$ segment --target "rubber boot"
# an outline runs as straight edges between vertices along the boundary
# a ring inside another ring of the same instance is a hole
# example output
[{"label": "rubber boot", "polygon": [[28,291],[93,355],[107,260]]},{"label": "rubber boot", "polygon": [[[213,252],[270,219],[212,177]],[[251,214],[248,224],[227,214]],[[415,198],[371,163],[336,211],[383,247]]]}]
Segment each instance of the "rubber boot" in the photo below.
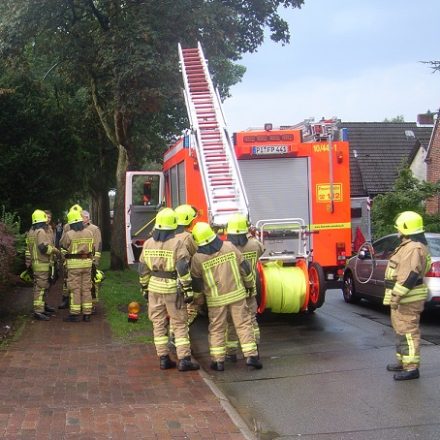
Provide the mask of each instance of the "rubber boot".
[{"label": "rubber boot", "polygon": [[403,365],[399,363],[395,363],[393,364],[388,364],[386,367],[387,371],[396,372],[402,371],[403,369]]},{"label": "rubber boot", "polygon": [[91,320],[91,316],[89,315],[83,315],[83,321],[88,322],[92,321]]},{"label": "rubber boot", "polygon": [[413,370],[403,370],[394,374],[394,380],[398,381],[407,380],[418,379],[420,376],[418,368]]},{"label": "rubber boot", "polygon": [[247,366],[253,369],[262,369],[263,366],[261,362],[258,358],[257,356],[251,356],[247,358],[246,363]]},{"label": "rubber boot", "polygon": [[48,321],[50,320],[49,316],[45,315],[44,313],[38,312],[34,312],[33,315],[34,319],[44,321]]},{"label": "rubber boot", "polygon": [[191,371],[198,370],[200,367],[198,363],[192,362],[191,357],[192,356],[187,356],[182,359],[179,360],[178,365],[178,370],[182,372],[187,371]]},{"label": "rubber boot", "polygon": [[225,360],[232,363],[236,363],[237,361],[237,355],[235,354],[227,354],[225,358]]},{"label": "rubber boot", "polygon": [[65,322],[80,322],[81,319],[80,315],[74,315],[70,314],[62,320]]},{"label": "rubber boot", "polygon": [[48,315],[49,316],[53,315],[55,313],[55,309],[54,308],[49,306],[50,305],[45,304],[44,309],[44,314]]},{"label": "rubber boot", "polygon": [[163,370],[164,370],[177,367],[176,366],[176,362],[172,361],[169,356],[170,355],[162,355],[164,356],[160,356],[160,369]]},{"label": "rubber boot", "polygon": [[219,371],[224,371],[224,362],[222,361],[212,361],[210,367],[212,370]]},{"label": "rubber boot", "polygon": [[69,308],[69,297],[63,295],[62,299],[62,303],[58,306],[58,309],[65,309]]}]

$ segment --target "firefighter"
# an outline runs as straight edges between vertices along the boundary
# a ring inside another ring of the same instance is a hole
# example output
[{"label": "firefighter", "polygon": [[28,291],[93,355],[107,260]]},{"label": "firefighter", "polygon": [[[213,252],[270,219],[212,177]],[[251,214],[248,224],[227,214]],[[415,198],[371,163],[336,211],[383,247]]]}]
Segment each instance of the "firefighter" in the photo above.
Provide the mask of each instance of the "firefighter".
[{"label": "firefighter", "polygon": [[54,312],[53,308],[48,306],[45,301],[45,297],[49,288],[49,279],[50,263],[52,256],[60,254],[59,250],[53,245],[51,234],[48,230],[46,213],[43,210],[37,209],[32,213],[32,226],[26,238],[26,247],[25,256],[27,268],[32,268],[34,285],[33,314],[35,319],[47,321],[50,315]]},{"label": "firefighter", "polygon": [[92,270],[92,292],[91,290],[93,306],[92,310],[92,314],[96,314],[96,307],[99,300],[99,289],[102,278],[101,271],[98,272],[98,267],[99,267],[102,249],[102,239],[101,232],[100,228],[96,225],[91,223],[89,211],[83,210],[82,209],[81,214],[84,224],[84,228],[91,230],[93,234],[94,240],[94,250]]},{"label": "firefighter", "polygon": [[230,313],[240,341],[241,349],[246,359],[247,366],[258,369],[263,368],[259,358],[249,310],[246,301],[247,289],[254,289],[254,278],[250,266],[236,247],[230,242],[220,240],[210,226],[204,222],[198,222],[193,228],[192,233],[198,248],[191,261],[191,272],[193,279],[194,290],[204,293],[208,307],[209,327],[209,343],[211,359],[211,369],[218,371],[223,371],[226,351],[227,314]]},{"label": "firefighter", "polygon": [[[197,216],[198,212],[195,208],[188,204],[184,204],[177,207],[175,210],[177,217],[177,223],[176,236],[182,239],[191,257],[194,255],[197,250],[197,246],[189,230]],[[187,304],[188,321],[188,325],[192,324],[198,315],[199,301],[204,296],[200,296],[192,301],[193,302]]]},{"label": "firefighter", "polygon": [[[256,342],[258,346],[260,340],[260,331],[256,316],[258,307],[256,297],[256,266],[259,258],[264,252],[264,248],[261,242],[248,234],[249,230],[249,225],[246,217],[241,214],[235,214],[229,218],[227,225],[227,240],[234,244],[242,254],[244,258],[249,264],[252,270],[255,282],[253,288],[249,290],[246,300],[251,316],[252,324]],[[226,360],[233,362],[237,362],[238,338],[231,318],[228,314],[228,326],[226,342]]]},{"label": "firefighter", "polygon": [[402,241],[390,258],[385,273],[385,294],[383,303],[390,306],[391,320],[392,326],[396,335],[396,353],[397,363],[387,364],[387,370],[395,372],[394,380],[409,380],[419,378],[420,350],[420,315],[423,310],[428,291],[427,287],[423,280],[424,275],[430,269],[431,259],[424,233],[423,218],[414,211],[406,211],[399,214],[395,222],[395,226]]},{"label": "firefighter", "polygon": [[139,279],[143,295],[148,300],[148,315],[153,324],[154,342],[157,354],[160,360],[159,365],[162,370],[176,367],[176,363],[169,357],[168,338],[168,316],[175,335],[175,344],[178,361],[177,368],[181,372],[199,369],[199,365],[191,360],[190,343],[185,302],[193,301],[193,296],[189,266],[190,256],[182,239],[176,236],[177,216],[171,208],[165,208],[157,214],[152,236],[144,242],[139,261]]},{"label": "firefighter", "polygon": [[[59,309],[69,309],[69,301],[70,295],[67,286],[67,276],[66,261],[63,257],[62,265],[63,281],[62,297],[62,301],[58,308]],[[70,230],[70,226],[68,222],[64,224],[63,229],[60,240],[59,239],[60,246],[63,239],[66,233]],[[69,210],[67,217],[68,217],[70,212],[75,211],[82,212],[82,207],[78,204],[73,204]]]},{"label": "firefighter", "polygon": [[62,251],[66,262],[67,276],[67,288],[70,293],[69,315],[63,320],[67,322],[80,322],[82,313],[84,322],[89,322],[92,311],[92,307],[91,286],[92,288],[91,274],[93,259],[94,241],[92,231],[84,228],[84,226],[80,210],[71,210],[68,214],[68,223],[70,228],[63,236],[61,241]]}]

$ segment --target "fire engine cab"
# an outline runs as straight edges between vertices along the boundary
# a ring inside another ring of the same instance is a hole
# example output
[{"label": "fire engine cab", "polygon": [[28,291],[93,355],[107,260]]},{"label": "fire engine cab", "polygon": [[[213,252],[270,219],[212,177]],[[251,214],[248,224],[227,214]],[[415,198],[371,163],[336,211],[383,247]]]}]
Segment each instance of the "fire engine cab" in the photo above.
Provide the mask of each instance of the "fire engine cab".
[{"label": "fire engine cab", "polygon": [[[200,43],[196,49],[179,49],[185,97],[191,129],[165,152],[162,172],[127,172],[125,195],[127,259],[129,264],[136,263],[144,241],[152,228],[157,211],[163,206],[175,207],[184,203],[194,205],[199,211],[198,221],[207,221],[221,233],[231,214],[242,213],[249,219],[250,229],[263,243],[266,250],[257,265],[258,272],[257,283],[259,312],[269,309],[275,313],[297,313],[303,311],[313,311],[324,303],[326,288],[337,286],[347,259],[351,252],[350,187],[349,147],[347,142],[337,140],[335,123],[331,120],[288,127],[273,128],[271,124],[237,133],[231,138],[228,133],[218,93],[213,86]],[[143,191],[148,187],[148,203]]]}]

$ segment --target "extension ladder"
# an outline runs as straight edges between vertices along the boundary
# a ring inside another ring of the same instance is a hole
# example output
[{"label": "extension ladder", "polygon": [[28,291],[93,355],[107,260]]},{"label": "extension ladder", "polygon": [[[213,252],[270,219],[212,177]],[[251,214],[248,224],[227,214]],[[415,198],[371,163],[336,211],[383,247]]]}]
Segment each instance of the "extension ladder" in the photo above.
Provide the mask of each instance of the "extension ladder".
[{"label": "extension ladder", "polygon": [[239,168],[231,140],[227,130],[226,123],[221,106],[221,102],[218,91],[214,87],[208,69],[201,45],[196,48],[183,49],[179,43],[179,55],[184,84],[184,95],[197,155],[208,209],[208,217],[211,225],[220,227],[225,226],[230,215],[238,213],[243,214],[248,218],[249,212],[247,199]]}]

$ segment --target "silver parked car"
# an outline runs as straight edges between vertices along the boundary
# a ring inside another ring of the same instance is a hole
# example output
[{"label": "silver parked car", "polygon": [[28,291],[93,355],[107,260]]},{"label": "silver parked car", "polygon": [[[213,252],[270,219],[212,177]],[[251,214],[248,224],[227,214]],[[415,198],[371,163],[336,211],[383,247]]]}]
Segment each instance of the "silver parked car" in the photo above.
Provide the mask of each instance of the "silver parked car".
[{"label": "silver parked car", "polygon": [[[391,234],[377,240],[370,245],[364,246],[357,255],[354,256],[348,261],[344,271],[343,284],[343,294],[344,300],[348,303],[357,303],[363,298],[381,303],[385,294],[384,277],[385,271],[389,258],[400,242],[397,234]],[[431,253],[432,263],[430,271],[426,274],[424,280],[428,287],[429,292],[425,307],[429,307],[440,306],[440,233],[425,233],[429,248]]]}]

